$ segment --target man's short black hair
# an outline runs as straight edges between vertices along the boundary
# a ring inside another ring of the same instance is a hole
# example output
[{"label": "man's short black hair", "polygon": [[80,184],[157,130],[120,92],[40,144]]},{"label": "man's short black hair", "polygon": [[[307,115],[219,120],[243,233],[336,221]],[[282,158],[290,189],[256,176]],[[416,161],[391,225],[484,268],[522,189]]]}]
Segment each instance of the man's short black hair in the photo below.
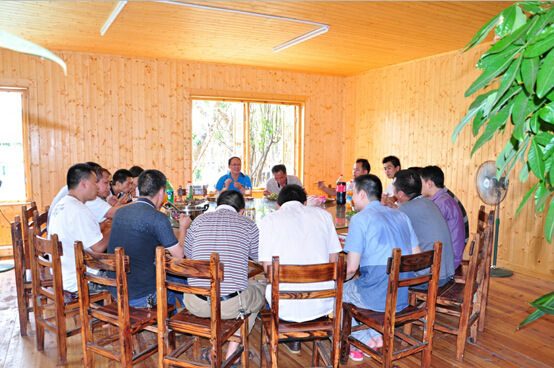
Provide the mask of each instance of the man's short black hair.
[{"label": "man's short black hair", "polygon": [[230,157],[228,161],[228,165],[231,165],[232,159],[236,158],[239,159],[239,160],[242,164],[242,161],[240,157],[236,156],[231,156],[233,157]]},{"label": "man's short black hair", "polygon": [[356,161],[356,163],[361,163],[362,167],[362,169],[368,172],[369,175],[371,168],[371,167],[367,159],[362,158],[358,158]]},{"label": "man's short black hair", "polygon": [[95,168],[93,168],[93,170],[97,177],[96,183],[97,182],[99,182],[102,178],[104,173],[106,172],[108,175],[108,176],[112,174],[106,169],[99,166]]},{"label": "man's short black hair", "polygon": [[138,179],[138,183],[139,195],[151,198],[155,197],[159,193],[161,189],[165,189],[167,180],[164,174],[158,170],[145,170],[139,175]]},{"label": "man's short black hair", "polygon": [[419,175],[421,168],[422,170],[422,167],[414,166],[410,167],[406,170],[411,170],[417,172]]},{"label": "man's short black hair", "polygon": [[380,201],[382,194],[382,185],[381,181],[377,176],[370,174],[367,174],[356,177],[354,180],[355,189],[359,192],[364,191],[369,200],[372,201],[376,200]]},{"label": "man's short black hair", "polygon": [[70,167],[67,173],[67,177],[66,182],[67,182],[68,190],[71,190],[76,188],[82,180],[89,180],[93,172],[93,168],[89,165],[85,163],[79,163]]},{"label": "man's short black hair", "polygon": [[131,174],[133,178],[135,178],[139,176],[139,175],[145,170],[138,166],[134,166],[130,168],[129,171]]},{"label": "man's short black hair", "polygon": [[94,162],[90,161],[85,163],[87,164],[94,170],[99,167],[100,167],[102,166]]},{"label": "man's short black hair", "polygon": [[234,190],[229,190],[222,192],[219,196],[217,200],[217,206],[224,205],[228,205],[234,208],[238,212],[245,208],[245,200],[243,195],[241,192]]},{"label": "man's short black hair", "polygon": [[391,163],[395,168],[401,166],[400,161],[396,156],[386,156],[382,161],[383,164],[386,164],[387,162],[391,162]]},{"label": "man's short black hair", "polygon": [[434,184],[436,187],[441,189],[444,188],[444,174],[442,170],[437,166],[428,166],[418,171],[421,178],[425,181],[431,180]]},{"label": "man's short black hair", "polygon": [[395,180],[393,183],[397,191],[401,191],[405,193],[407,197],[411,199],[417,196],[421,195],[422,185],[421,179],[417,172],[410,170],[401,170],[397,172],[396,171]]},{"label": "man's short black hair", "polygon": [[271,171],[272,171],[273,174],[275,174],[281,171],[286,175],[287,174],[286,167],[284,164],[279,164],[274,166],[273,166]]},{"label": "man's short black hair", "polygon": [[129,170],[125,169],[119,169],[113,175],[112,182],[114,185],[117,181],[118,182],[122,184],[127,180],[128,176],[129,177],[133,178],[133,176]]},{"label": "man's short black hair", "polygon": [[307,201],[307,197],[305,192],[301,186],[294,184],[286,185],[280,191],[277,199],[277,203],[281,206],[285,203],[291,201],[297,201],[303,204]]}]

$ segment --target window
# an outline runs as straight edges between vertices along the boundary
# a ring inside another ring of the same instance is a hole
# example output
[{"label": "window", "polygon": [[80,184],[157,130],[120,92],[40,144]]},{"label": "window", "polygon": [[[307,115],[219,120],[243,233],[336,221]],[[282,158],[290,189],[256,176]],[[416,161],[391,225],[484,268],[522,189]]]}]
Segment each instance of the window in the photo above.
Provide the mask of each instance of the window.
[{"label": "window", "polygon": [[266,181],[272,176],[271,169],[275,164],[286,164],[287,173],[299,176],[300,166],[300,122],[301,105],[276,102],[267,103],[226,100],[206,100],[194,99],[192,108],[193,180],[194,184],[207,184],[212,190],[220,176],[228,172],[228,159],[232,156],[242,157],[242,172],[251,177],[253,187],[265,186]]},{"label": "window", "polygon": [[0,187],[0,201],[26,201],[28,197],[26,174],[26,166],[24,123],[25,115],[25,106],[26,90],[22,89],[18,89],[0,88],[0,110],[2,113],[0,116],[0,149],[0,179],[2,183]]}]

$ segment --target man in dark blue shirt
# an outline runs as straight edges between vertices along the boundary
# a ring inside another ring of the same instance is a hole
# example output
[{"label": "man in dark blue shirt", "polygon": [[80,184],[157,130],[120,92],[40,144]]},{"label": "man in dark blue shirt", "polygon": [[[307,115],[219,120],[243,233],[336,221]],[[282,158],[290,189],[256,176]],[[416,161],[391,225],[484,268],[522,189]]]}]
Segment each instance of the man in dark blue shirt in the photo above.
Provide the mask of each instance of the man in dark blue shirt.
[{"label": "man in dark blue shirt", "polygon": [[[184,254],[184,240],[191,221],[190,216],[181,216],[179,223],[180,236],[177,240],[167,216],[159,210],[165,200],[166,176],[158,170],[147,170],[139,175],[138,184],[140,196],[136,202],[118,210],[114,216],[108,248],[108,253],[114,253],[116,247],[123,247],[130,260],[130,273],[127,275],[130,307],[143,308],[148,307],[148,300],[156,301],[156,268],[154,263],[156,247],[163,245],[174,257],[183,258]],[[175,294],[168,293],[168,302],[174,304]],[[116,296],[116,288],[110,288],[111,295]],[[115,277],[115,272],[108,272],[108,276]],[[182,305],[182,293],[179,299]]]}]

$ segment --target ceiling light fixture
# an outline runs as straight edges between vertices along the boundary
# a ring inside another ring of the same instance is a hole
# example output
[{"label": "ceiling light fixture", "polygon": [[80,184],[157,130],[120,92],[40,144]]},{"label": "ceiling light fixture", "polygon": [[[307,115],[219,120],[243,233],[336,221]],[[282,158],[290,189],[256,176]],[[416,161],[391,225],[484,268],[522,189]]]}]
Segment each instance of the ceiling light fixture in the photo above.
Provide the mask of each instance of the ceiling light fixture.
[{"label": "ceiling light fixture", "polygon": [[119,1],[118,5],[116,7],[104,25],[101,30],[101,35],[103,36],[107,31],[111,25],[115,20],[125,5],[126,5],[127,1]]},{"label": "ceiling light fixture", "polygon": [[308,24],[318,26],[319,28],[303,35],[286,42],[273,48],[274,52],[277,52],[327,32],[330,28],[329,25],[315,22],[271,15],[251,12],[232,9],[214,7],[169,0],[155,0],[155,2],[198,8],[203,9],[227,12],[262,17],[272,19]]},{"label": "ceiling light fixture", "polygon": [[329,26],[326,26],[319,28],[303,35],[288,41],[284,43],[273,48],[274,53],[275,53],[282,50],[297,44],[305,41],[312,38],[324,33],[328,32],[329,28]]}]

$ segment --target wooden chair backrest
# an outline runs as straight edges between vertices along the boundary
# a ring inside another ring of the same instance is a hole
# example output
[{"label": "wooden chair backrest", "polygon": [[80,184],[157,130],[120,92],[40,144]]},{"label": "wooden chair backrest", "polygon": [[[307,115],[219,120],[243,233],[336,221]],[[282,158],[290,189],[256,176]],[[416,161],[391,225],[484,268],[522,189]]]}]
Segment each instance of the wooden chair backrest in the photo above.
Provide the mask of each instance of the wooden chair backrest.
[{"label": "wooden chair backrest", "polygon": [[[271,308],[272,309],[271,320],[272,338],[277,342],[277,332],[279,329],[279,299],[297,300],[306,299],[329,298],[331,297],[335,299],[333,314],[334,331],[339,332],[342,317],[343,284],[346,277],[346,267],[343,253],[341,254],[337,262],[321,264],[305,265],[280,265],[278,256],[272,257],[272,263],[268,270],[268,279],[271,284],[272,295]],[[307,283],[324,282],[327,281],[335,281],[335,287],[331,289],[319,290],[302,290],[288,291],[280,290],[280,283]],[[338,335],[334,337],[338,340]]]},{"label": "wooden chair backrest", "polygon": [[[31,269],[32,274],[33,294],[38,298],[45,296],[55,301],[55,304],[63,308],[64,304],[62,272],[60,257],[63,255],[63,250],[62,245],[58,238],[57,234],[53,234],[49,240],[40,236],[40,231],[38,227],[34,227],[34,234],[32,243],[30,247]],[[44,274],[52,274],[52,285],[53,293],[49,290],[48,286],[44,286],[45,280],[40,276]]]},{"label": "wooden chair backrest", "polygon": [[29,249],[30,245],[30,240],[33,236],[29,233],[29,229],[33,227],[33,213],[37,208],[36,204],[33,200],[29,205],[29,208],[25,205],[22,206],[22,214],[21,219],[23,236],[24,244],[24,249],[25,265],[26,269],[30,269],[30,253]]},{"label": "wooden chair backrest", "polygon": [[[126,274],[130,272],[130,265],[129,256],[126,256],[123,248],[117,247],[114,254],[100,253],[95,252],[89,249],[83,249],[83,245],[81,241],[76,241],[74,245],[80,307],[84,310],[91,308],[91,302],[88,282],[91,281],[103,285],[115,287],[117,291],[118,315],[120,331],[128,331],[130,328],[130,320],[128,290],[127,278]],[[116,273],[115,279],[105,276],[101,276],[87,272],[87,267],[94,268],[100,270],[112,271]]]},{"label": "wooden chair backrest", "polygon": [[[469,253],[470,259],[468,271],[468,278],[466,282],[471,282],[473,279],[473,288],[471,291],[471,295],[478,291],[482,293],[485,280],[487,283],[490,276],[490,267],[492,250],[494,233],[494,229],[493,225],[494,219],[494,211],[491,211],[491,215],[487,215],[488,222],[482,234],[479,234],[479,244],[476,243],[477,239],[473,242]],[[472,270],[472,260],[474,264]]]},{"label": "wooden chair backrest", "polygon": [[[36,227],[39,231],[39,235],[43,237],[46,235],[47,229],[47,223],[49,207],[47,207],[44,213],[39,214],[38,210],[33,211],[32,219],[33,219],[29,226],[30,226],[29,231],[31,231]],[[30,235],[31,239],[32,235]]]},{"label": "wooden chair backrest", "polygon": [[[22,227],[22,223],[19,216],[16,214],[14,221],[10,223],[11,229],[14,262],[15,265],[16,279],[25,280],[25,256],[23,236]],[[30,263],[27,263],[29,266],[30,268]]]},{"label": "wooden chair backrest", "polygon": [[477,229],[477,233],[478,233],[482,234],[484,231],[486,226],[487,226],[489,219],[489,215],[486,213],[484,205],[481,205],[478,214]]},{"label": "wooden chair backrest", "polygon": [[[183,293],[204,295],[210,297],[211,315],[211,332],[213,341],[221,341],[221,301],[220,284],[224,277],[224,265],[220,262],[219,253],[211,253],[209,261],[201,261],[186,259],[174,258],[165,255],[165,248],[159,246],[156,250],[156,273],[158,296],[158,300],[167,300],[167,290],[177,291]],[[201,287],[186,285],[167,280],[167,274],[189,278],[206,279],[210,280],[210,287]],[[168,315],[168,310],[167,303],[158,303],[157,309],[158,313],[158,333],[162,335],[162,339],[165,332],[165,324],[159,321],[165,321]]]},{"label": "wooden chair backrest", "polygon": [[[432,250],[415,254],[402,256],[399,248],[393,249],[392,257],[388,258],[387,269],[387,274],[389,274],[388,290],[385,311],[385,321],[391,321],[393,327],[395,322],[397,300],[398,288],[402,287],[418,285],[428,282],[427,295],[427,308],[429,313],[434,315],[440,271],[440,263],[442,252],[442,242],[435,242]],[[429,268],[429,272],[412,277],[400,279],[400,273],[421,271]]]}]

